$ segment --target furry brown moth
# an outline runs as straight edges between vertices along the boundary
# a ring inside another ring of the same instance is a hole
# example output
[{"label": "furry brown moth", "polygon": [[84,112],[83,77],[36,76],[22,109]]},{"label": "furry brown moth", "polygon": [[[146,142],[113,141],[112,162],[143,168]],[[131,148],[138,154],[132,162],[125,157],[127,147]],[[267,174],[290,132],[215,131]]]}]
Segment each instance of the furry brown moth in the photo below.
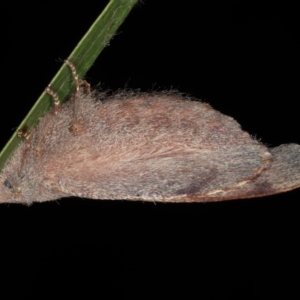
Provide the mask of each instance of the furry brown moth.
[{"label": "furry brown moth", "polygon": [[192,100],[174,92],[147,93],[120,92],[109,97],[105,93],[96,91],[88,92],[88,88],[82,87],[84,81],[79,81],[74,65],[67,60],[76,82],[76,92],[70,100],[60,106],[58,96],[49,87],[46,91],[54,97],[55,107],[41,118],[38,126],[29,133],[25,130],[19,133],[26,138],[5,166],[0,176],[0,203],[22,203],[29,204],[35,201],[39,202],[74,196],[95,199],[117,199],[170,202],[198,202],[215,201],[271,195],[300,187],[300,144],[287,144],[274,148],[268,148],[243,131],[234,119],[215,110],[209,105],[198,100]]}]

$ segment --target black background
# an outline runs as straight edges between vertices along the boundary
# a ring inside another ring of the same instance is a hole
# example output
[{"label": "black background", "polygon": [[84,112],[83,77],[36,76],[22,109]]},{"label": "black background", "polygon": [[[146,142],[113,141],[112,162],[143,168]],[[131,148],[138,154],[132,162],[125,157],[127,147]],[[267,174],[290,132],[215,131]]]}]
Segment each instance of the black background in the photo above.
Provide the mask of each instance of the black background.
[{"label": "black background", "polygon": [[[202,204],[167,204],[118,201],[97,201],[77,199],[68,199],[29,206],[0,205],[0,242],[1,272],[5,279],[0,281],[0,297],[4,299],[52,299],[60,297],[71,298],[77,296],[86,299],[156,299],[176,296],[181,299],[265,299],[272,295],[282,295],[286,298],[298,292],[299,280],[294,274],[299,272],[299,205],[300,189],[290,192],[265,198]],[[299,125],[299,84],[300,50],[297,6],[288,2],[274,3],[246,1],[173,1],[147,0],[135,7],[110,44],[99,57],[85,78],[93,85],[100,83],[104,89],[116,90],[125,86],[143,91],[168,89],[172,88],[206,101],[216,109],[235,118],[243,128],[270,146],[292,142],[300,144]],[[2,6],[2,49],[1,146],[3,146],[61,65],[60,59],[65,59],[104,7],[107,1],[86,1],[74,4],[22,1],[10,1]]]}]

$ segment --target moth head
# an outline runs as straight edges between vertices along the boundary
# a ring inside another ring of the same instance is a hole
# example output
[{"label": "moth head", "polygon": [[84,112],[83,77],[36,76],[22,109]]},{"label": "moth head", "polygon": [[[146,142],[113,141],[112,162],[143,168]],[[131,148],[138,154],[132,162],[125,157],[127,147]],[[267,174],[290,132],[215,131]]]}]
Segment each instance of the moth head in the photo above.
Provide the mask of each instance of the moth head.
[{"label": "moth head", "polygon": [[47,178],[40,173],[35,162],[40,161],[40,157],[37,158],[35,154],[35,148],[32,148],[32,153],[29,152],[26,144],[22,144],[17,150],[3,168],[0,173],[0,203],[20,203],[28,205],[35,201],[39,202],[59,198],[65,194],[60,192],[56,189],[52,190],[53,180],[48,184]]},{"label": "moth head", "polygon": [[24,198],[22,194],[21,183],[21,179],[14,175],[8,174],[5,171],[1,173],[0,178],[0,203],[16,203],[20,202]]},{"label": "moth head", "polygon": [[17,203],[24,202],[25,198],[24,197],[24,193],[26,189],[23,184],[26,183],[26,179],[28,175],[28,169],[24,169],[22,166],[22,159],[24,151],[22,146],[20,150],[20,147],[12,156],[1,171],[0,174],[0,203]]}]

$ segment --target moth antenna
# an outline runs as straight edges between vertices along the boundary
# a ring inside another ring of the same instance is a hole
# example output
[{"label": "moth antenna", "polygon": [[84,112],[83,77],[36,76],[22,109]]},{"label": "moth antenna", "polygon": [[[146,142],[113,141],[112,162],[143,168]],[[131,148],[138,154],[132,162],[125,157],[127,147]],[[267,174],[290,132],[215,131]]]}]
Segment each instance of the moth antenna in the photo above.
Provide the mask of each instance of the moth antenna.
[{"label": "moth antenna", "polygon": [[53,98],[54,102],[54,114],[57,115],[59,107],[61,102],[57,94],[57,93],[54,92],[50,87],[49,85],[45,90],[45,92],[51,96]]}]

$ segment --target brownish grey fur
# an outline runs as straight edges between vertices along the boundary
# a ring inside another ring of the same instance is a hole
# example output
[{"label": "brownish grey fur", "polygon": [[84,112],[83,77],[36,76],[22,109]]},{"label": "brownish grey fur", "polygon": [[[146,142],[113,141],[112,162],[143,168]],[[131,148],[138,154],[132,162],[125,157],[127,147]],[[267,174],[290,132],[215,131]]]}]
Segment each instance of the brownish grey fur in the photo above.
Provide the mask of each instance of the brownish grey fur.
[{"label": "brownish grey fur", "polygon": [[86,95],[81,88],[74,99],[62,105],[56,116],[51,110],[41,119],[39,124],[23,142],[6,165],[0,175],[0,203],[26,203],[39,202],[74,196],[96,199],[119,199],[172,202],[202,202],[254,197],[274,194],[300,187],[300,145],[290,144],[271,149],[267,148],[241,129],[239,124],[232,118],[224,115],[204,103],[187,99],[175,93],[139,94],[122,93],[109,97],[102,93]]}]

